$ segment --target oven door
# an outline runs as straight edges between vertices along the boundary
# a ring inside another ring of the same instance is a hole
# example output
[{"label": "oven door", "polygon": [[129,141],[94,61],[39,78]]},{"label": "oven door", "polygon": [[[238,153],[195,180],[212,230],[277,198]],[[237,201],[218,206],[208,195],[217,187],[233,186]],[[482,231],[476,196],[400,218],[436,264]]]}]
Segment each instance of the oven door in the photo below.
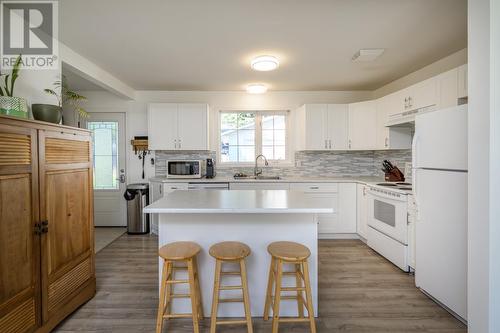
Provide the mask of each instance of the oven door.
[{"label": "oven door", "polygon": [[403,195],[398,198],[394,197],[372,190],[368,191],[368,225],[380,232],[404,245],[408,245],[407,198]]}]

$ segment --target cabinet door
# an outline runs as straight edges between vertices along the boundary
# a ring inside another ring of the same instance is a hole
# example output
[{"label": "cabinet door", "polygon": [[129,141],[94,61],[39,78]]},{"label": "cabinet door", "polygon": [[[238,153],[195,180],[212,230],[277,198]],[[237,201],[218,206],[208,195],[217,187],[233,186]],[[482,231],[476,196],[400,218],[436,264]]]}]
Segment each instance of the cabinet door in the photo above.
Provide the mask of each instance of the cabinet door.
[{"label": "cabinet door", "polygon": [[41,241],[42,306],[44,322],[76,307],[85,296],[91,297],[95,293],[93,202],[91,139],[90,135],[45,131],[39,131],[40,218],[47,223],[47,230],[42,234]]},{"label": "cabinet door", "polygon": [[305,107],[305,150],[328,150],[328,140],[327,136],[328,132],[328,118],[327,116],[328,108],[327,104],[307,104]]},{"label": "cabinet door", "polygon": [[437,80],[434,76],[433,78],[418,83],[410,88],[410,106],[408,110],[414,110],[438,104],[438,93]]},{"label": "cabinet door", "polygon": [[339,199],[338,203],[339,219],[339,227],[336,232],[341,233],[350,233],[354,234],[357,232],[356,209],[356,200],[357,196],[356,191],[356,183],[339,183]]},{"label": "cabinet door", "polygon": [[177,149],[177,130],[178,126],[177,113],[177,104],[163,103],[152,103],[148,105],[148,132],[149,150],[173,150]]},{"label": "cabinet door", "polygon": [[464,98],[468,96],[468,68],[466,63],[458,68],[458,98]]},{"label": "cabinet door", "polygon": [[376,148],[376,135],[377,113],[375,101],[367,101],[364,102],[349,104],[349,148],[355,150],[372,150]]},{"label": "cabinet door", "polygon": [[207,128],[208,124],[208,106],[205,104],[178,104],[178,149],[183,150],[208,150],[208,132]]},{"label": "cabinet door", "polygon": [[440,109],[446,108],[458,105],[458,69],[454,69],[441,74],[437,77],[439,92],[439,102],[437,107]]},{"label": "cabinet door", "polygon": [[348,150],[348,105],[344,104],[329,104],[327,107],[328,129],[328,149],[337,150]]},{"label": "cabinet door", "polygon": [[389,149],[389,128],[385,126],[388,121],[388,104],[389,100],[388,96],[380,98],[376,102],[377,115],[376,130],[376,149]]},{"label": "cabinet door", "polygon": [[0,124],[0,332],[33,332],[41,323],[40,274],[40,237],[34,233],[35,224],[39,222],[37,151],[37,139],[36,130]]},{"label": "cabinet door", "polygon": [[367,189],[367,185],[357,184],[357,233],[365,239],[367,239],[368,217],[368,206]]}]

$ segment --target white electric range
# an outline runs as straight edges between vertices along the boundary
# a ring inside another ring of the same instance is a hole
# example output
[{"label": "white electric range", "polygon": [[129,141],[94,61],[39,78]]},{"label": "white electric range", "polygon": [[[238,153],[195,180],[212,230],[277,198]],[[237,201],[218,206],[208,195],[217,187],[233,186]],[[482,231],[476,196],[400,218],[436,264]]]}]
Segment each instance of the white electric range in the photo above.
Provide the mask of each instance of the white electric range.
[{"label": "white electric range", "polygon": [[401,269],[408,272],[413,268],[414,256],[414,226],[410,217],[413,215],[412,208],[413,207],[412,188],[410,183],[400,182],[386,182],[370,184],[368,194],[368,227],[367,244],[374,250],[383,256]]}]

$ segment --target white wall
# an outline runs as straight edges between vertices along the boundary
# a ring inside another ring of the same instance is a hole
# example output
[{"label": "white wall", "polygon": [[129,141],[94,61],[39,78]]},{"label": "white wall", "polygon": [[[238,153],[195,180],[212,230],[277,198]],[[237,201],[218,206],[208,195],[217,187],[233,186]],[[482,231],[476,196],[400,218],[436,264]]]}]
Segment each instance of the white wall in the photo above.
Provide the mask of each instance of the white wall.
[{"label": "white wall", "polygon": [[469,247],[468,270],[468,313],[469,333],[500,333],[500,252],[499,244],[500,238],[499,225],[500,221],[499,192],[500,149],[499,88],[500,35],[499,31],[500,9],[499,0],[476,0],[468,2],[469,28],[468,44],[469,76],[469,199],[468,234]]},{"label": "white wall", "polygon": [[491,173],[490,180],[490,203],[494,203],[490,205],[490,258],[489,262],[490,272],[490,289],[491,293],[490,306],[490,313],[492,316],[490,323],[490,328],[492,332],[500,332],[500,244],[500,205],[498,205],[500,197],[500,91],[500,0],[491,1],[490,21],[492,26],[491,29],[491,85],[491,114],[490,127],[491,131],[490,166]]},{"label": "white wall", "polygon": [[22,69],[22,67],[15,84],[14,91],[14,96],[18,97],[22,97],[26,99],[30,110],[31,110],[31,104],[41,103],[44,104],[52,104],[57,105],[58,101],[54,96],[48,94],[43,91],[46,88],[54,89],[53,84],[55,81],[60,79],[61,72],[60,68],[57,70],[44,70]]}]

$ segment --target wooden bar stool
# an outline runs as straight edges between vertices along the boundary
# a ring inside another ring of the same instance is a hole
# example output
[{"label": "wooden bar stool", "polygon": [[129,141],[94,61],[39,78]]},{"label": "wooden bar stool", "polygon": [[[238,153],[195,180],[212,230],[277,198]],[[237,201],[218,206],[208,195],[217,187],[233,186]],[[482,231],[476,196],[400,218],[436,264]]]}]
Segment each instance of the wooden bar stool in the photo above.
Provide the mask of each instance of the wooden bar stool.
[{"label": "wooden bar stool", "polygon": [[[195,333],[199,333],[199,320],[204,317],[196,257],[201,250],[200,246],[193,242],[174,242],[164,246],[159,249],[159,256],[164,259],[161,283],[157,320],[156,333],[162,333],[163,319],[180,318],[192,318],[194,331]],[[172,313],[172,304],[174,298],[190,298],[191,301],[192,313],[180,314]],[[189,293],[185,294],[175,294],[173,286],[177,284],[189,284]],[[188,279],[176,279],[174,274],[178,271],[187,271]],[[174,265],[180,262],[186,262],[184,266]]]},{"label": "wooden bar stool", "polygon": [[[210,255],[216,259],[215,275],[212,304],[210,333],[216,333],[216,325],[246,324],[248,333],[252,333],[253,331],[250,308],[246,269],[245,262],[245,258],[250,255],[251,251],[246,244],[238,242],[221,242],[212,246],[209,251]],[[241,302],[244,304],[245,320],[230,320],[218,321],[217,316],[219,303],[225,303],[228,302]],[[221,276],[240,276],[241,280],[241,285],[221,286]],[[220,290],[242,290],[242,298],[220,298]],[[222,271],[222,263],[238,263],[240,267],[240,271]]]},{"label": "wooden bar stool", "polygon": [[[309,322],[311,332],[315,333],[316,331],[309,274],[309,269],[307,259],[311,254],[309,249],[300,243],[281,241],[271,243],[268,247],[268,251],[271,256],[271,260],[264,312],[264,320],[269,320],[269,312],[272,304],[273,313],[272,326],[272,333],[278,333],[279,322]],[[281,300],[296,300],[298,307],[298,317],[294,317],[280,318],[280,304]],[[296,281],[296,287],[282,287],[282,279],[284,275],[287,276],[294,276]],[[283,264],[293,264],[295,269],[289,272],[283,271]],[[282,292],[296,292],[296,295],[281,295]],[[307,311],[307,317],[304,317],[304,306]],[[304,291],[306,298],[302,297]]]}]

